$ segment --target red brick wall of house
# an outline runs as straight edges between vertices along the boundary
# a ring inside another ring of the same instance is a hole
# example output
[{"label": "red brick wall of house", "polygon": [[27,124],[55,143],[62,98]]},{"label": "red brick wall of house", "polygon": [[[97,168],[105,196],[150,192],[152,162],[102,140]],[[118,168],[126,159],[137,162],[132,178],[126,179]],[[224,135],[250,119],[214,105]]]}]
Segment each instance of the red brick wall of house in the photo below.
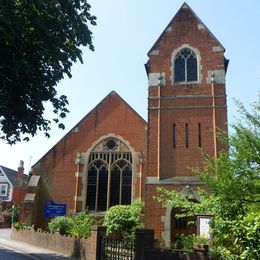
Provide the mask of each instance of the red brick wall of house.
[{"label": "red brick wall of house", "polygon": [[[147,126],[145,121],[128,105],[114,92],[112,92],[104,99],[84,118],[76,125],[77,131],[71,131],[56,144],[49,152],[45,154],[33,168],[33,174],[40,174],[42,186],[44,187],[41,193],[41,199],[39,212],[43,213],[43,207],[44,199],[50,199],[57,203],[63,203],[67,204],[67,209],[73,211],[76,182],[75,174],[78,170],[75,162],[78,152],[85,152],[100,138],[109,134],[114,133],[118,136],[122,137],[126,142],[136,152],[146,153],[147,131]],[[139,197],[139,179],[137,178],[134,196]],[[140,167],[138,158],[133,158],[136,163],[134,171],[138,173]],[[81,194],[82,185],[80,177],[78,194]]]},{"label": "red brick wall of house", "polygon": [[13,193],[12,202],[16,204],[21,204],[21,202],[23,202],[26,192],[26,188],[22,189],[24,188],[13,187]]},{"label": "red brick wall of house", "polygon": [[[148,93],[148,144],[147,177],[157,177],[158,179],[174,177],[192,177],[194,175],[189,167],[197,166],[202,167],[203,163],[202,151],[209,154],[214,155],[215,151],[214,147],[215,138],[213,122],[214,120],[213,113],[214,111],[211,78],[209,75],[211,71],[225,71],[224,50],[220,44],[193,12],[190,8],[186,8],[182,7],[155,44],[150,52],[148,64],[149,64],[149,73],[160,73],[165,75],[165,83],[160,86],[149,86]],[[200,55],[200,82],[196,84],[176,84],[172,82],[173,67],[172,62],[172,53],[185,44],[197,50]],[[153,227],[157,238],[161,238],[161,233],[163,226],[160,216],[164,215],[165,210],[151,199],[155,193],[156,185],[146,184],[145,192],[146,214],[145,219],[147,228]],[[227,116],[225,84],[219,81],[218,83],[214,83],[215,109],[215,127],[227,132]],[[176,124],[176,148],[173,147],[173,125]],[[199,122],[201,126],[201,148],[198,144],[198,126]],[[188,131],[189,139],[188,148],[186,148],[186,124],[188,124]],[[180,190],[179,186],[176,187],[168,185],[164,187]],[[217,152],[224,147],[217,143]],[[160,140],[158,143],[158,134]]]}]

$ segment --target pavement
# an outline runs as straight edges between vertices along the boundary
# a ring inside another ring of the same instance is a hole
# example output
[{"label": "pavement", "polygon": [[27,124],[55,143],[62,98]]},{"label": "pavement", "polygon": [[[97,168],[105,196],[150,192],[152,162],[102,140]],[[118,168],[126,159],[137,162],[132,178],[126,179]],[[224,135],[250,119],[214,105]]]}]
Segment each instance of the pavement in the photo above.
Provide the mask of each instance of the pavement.
[{"label": "pavement", "polygon": [[1,228],[0,231],[0,245],[8,249],[13,250],[16,252],[18,252],[30,257],[32,259],[38,260],[41,259],[45,260],[46,259],[51,260],[53,259],[58,260],[67,259],[76,260],[76,258],[67,256],[54,251],[43,248],[33,246],[33,245],[15,240],[11,239],[11,229],[9,228]]}]

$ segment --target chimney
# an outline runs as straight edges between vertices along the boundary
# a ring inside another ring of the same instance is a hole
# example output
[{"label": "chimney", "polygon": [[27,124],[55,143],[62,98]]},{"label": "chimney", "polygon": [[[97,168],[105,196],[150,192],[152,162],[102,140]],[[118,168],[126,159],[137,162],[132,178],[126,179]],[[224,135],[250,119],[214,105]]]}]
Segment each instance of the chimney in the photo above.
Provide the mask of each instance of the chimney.
[{"label": "chimney", "polygon": [[24,178],[24,161],[20,160],[20,163],[18,169],[18,183],[21,188],[23,186]]}]

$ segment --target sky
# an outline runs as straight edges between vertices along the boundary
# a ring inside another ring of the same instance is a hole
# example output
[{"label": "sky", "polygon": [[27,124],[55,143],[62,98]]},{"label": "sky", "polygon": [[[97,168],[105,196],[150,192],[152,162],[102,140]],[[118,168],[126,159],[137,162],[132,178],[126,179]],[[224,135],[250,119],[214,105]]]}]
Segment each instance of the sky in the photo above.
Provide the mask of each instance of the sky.
[{"label": "sky", "polygon": [[[93,32],[93,41],[95,48],[94,53],[84,47],[83,52],[84,64],[77,63],[72,66],[72,79],[64,78],[58,85],[58,95],[66,94],[69,100],[69,113],[63,122],[66,127],[64,131],[53,125],[50,133],[51,137],[47,139],[40,133],[28,142],[22,142],[12,146],[7,145],[4,141],[0,141],[0,165],[16,170],[20,160],[24,160],[25,173],[29,172],[30,167],[35,163],[48,151],[109,93],[114,90],[147,121],[147,105],[148,83],[144,65],[148,61],[147,53],[184,2],[180,0],[88,0],[92,7],[90,12],[97,17],[97,26],[90,28]],[[225,57],[230,60],[226,78],[226,84],[228,107],[228,116],[229,124],[233,123],[239,116],[236,111],[236,107],[234,103],[234,98],[242,102],[246,108],[255,100],[260,91],[260,0],[187,0],[186,2],[200,18],[203,22],[226,49]],[[46,109],[46,116],[51,119],[52,115],[51,110],[47,104]]]}]

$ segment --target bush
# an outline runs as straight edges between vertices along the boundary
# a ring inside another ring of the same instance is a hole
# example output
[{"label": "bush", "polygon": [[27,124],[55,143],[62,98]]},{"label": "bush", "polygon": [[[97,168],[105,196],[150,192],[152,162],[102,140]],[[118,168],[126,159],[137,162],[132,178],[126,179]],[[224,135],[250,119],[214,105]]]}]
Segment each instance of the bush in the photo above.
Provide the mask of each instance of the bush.
[{"label": "bush", "polygon": [[23,229],[28,227],[30,226],[26,223],[17,222],[13,224],[13,227],[17,230]]},{"label": "bush", "polygon": [[209,249],[209,253],[212,259],[213,260],[232,260],[239,259],[237,258],[233,255],[231,253],[227,248],[220,246],[215,246]]},{"label": "bush", "polygon": [[252,212],[240,220],[236,221],[233,226],[232,230],[234,235],[234,253],[235,253],[240,256],[241,259],[260,259],[260,217],[259,212]]},{"label": "bush", "polygon": [[61,235],[68,235],[78,237],[89,237],[90,235],[90,230],[92,222],[91,217],[85,212],[81,212],[81,213],[73,215],[68,217],[62,216],[57,217],[51,220],[48,225],[49,230],[53,233],[58,231]]},{"label": "bush", "polygon": [[72,229],[72,228],[74,224],[73,220],[69,217],[62,216],[58,216],[51,220],[49,224],[48,225],[49,230],[53,233],[58,232],[62,235],[69,235],[69,230]]},{"label": "bush", "polygon": [[74,224],[69,231],[68,230],[69,235],[77,237],[89,237],[91,233],[90,229],[92,224],[92,220],[90,216],[85,212],[81,212],[81,213],[71,216],[71,218],[74,223]]},{"label": "bush", "polygon": [[138,201],[136,201],[131,205],[119,205],[111,207],[107,212],[105,216],[104,224],[106,225],[107,230],[107,234],[113,234],[117,233],[121,234],[125,237],[133,237],[136,228],[140,228],[143,227],[143,210],[144,206],[142,202]]},{"label": "bush", "polygon": [[7,210],[11,213],[12,217],[12,221],[13,223],[18,222],[19,218],[20,210],[20,206],[17,204],[13,204],[11,208]]},{"label": "bush", "polygon": [[178,249],[183,249],[190,252],[192,251],[194,246],[199,245],[203,245],[208,244],[208,239],[202,236],[191,235],[187,235],[181,234],[181,235],[177,237],[177,242],[176,240],[175,245],[174,247]]}]

